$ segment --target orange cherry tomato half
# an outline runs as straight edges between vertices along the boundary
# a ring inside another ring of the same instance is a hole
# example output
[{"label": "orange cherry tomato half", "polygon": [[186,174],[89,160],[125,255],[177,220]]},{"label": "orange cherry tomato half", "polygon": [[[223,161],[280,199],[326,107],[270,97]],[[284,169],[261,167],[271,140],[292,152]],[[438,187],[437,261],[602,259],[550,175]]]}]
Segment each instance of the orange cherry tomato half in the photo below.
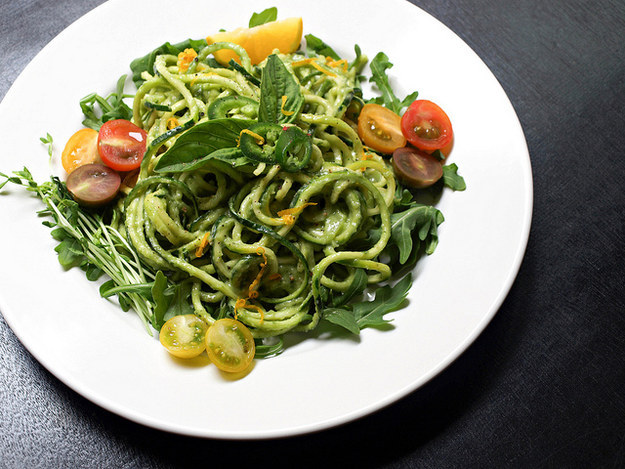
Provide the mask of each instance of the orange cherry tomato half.
[{"label": "orange cherry tomato half", "polygon": [[108,166],[118,171],[129,171],[139,167],[146,151],[147,135],[145,131],[129,121],[121,119],[106,121],[100,128],[98,139],[98,148],[102,161]]},{"label": "orange cherry tomato half", "polygon": [[68,174],[77,168],[87,164],[102,163],[97,149],[98,133],[96,130],[89,128],[84,128],[79,130],[70,137],[66,144],[62,153],[62,166]]},{"label": "orange cherry tomato half", "polygon": [[399,180],[408,186],[415,188],[423,188],[431,186],[439,180],[443,174],[443,170],[441,162],[431,155],[417,149],[410,147],[398,148],[393,154],[392,159],[392,164],[395,174]]},{"label": "orange cherry tomato half", "polygon": [[451,142],[453,137],[453,131],[450,119],[447,115],[439,106],[432,102],[427,100],[415,100],[408,108],[401,118],[401,129],[403,134],[410,143],[421,150],[428,151],[432,151],[443,148]]},{"label": "orange cherry tomato half", "polygon": [[363,106],[358,119],[358,134],[365,145],[381,153],[390,154],[396,149],[406,145],[406,139],[403,134],[401,128],[401,117],[389,109],[374,103],[370,103]]}]

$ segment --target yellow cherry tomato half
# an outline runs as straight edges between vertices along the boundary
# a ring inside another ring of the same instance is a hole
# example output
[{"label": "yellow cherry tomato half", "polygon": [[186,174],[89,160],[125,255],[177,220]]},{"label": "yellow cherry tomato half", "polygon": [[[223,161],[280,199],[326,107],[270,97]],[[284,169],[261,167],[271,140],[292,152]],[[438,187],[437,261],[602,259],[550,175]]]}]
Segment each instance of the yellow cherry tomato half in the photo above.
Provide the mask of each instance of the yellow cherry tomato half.
[{"label": "yellow cherry tomato half", "polygon": [[239,372],[244,370],[249,366],[253,359],[255,354],[255,345],[253,337],[249,329],[242,323],[230,318],[224,318],[216,321],[210,326],[206,334],[206,350],[208,355],[211,360],[220,370],[228,372]]},{"label": "yellow cherry tomato half", "polygon": [[406,145],[406,139],[401,129],[401,117],[389,109],[374,103],[370,103],[363,106],[358,119],[358,134],[362,141],[369,147],[379,152],[390,155],[393,151]]},{"label": "yellow cherry tomato half", "polygon": [[66,144],[62,153],[62,165],[66,172],[70,173],[75,169],[83,165],[102,162],[100,158],[97,145],[98,137],[98,132],[90,128],[84,128],[79,130],[71,136]]},{"label": "yellow cherry tomato half", "polygon": [[201,354],[205,348],[205,337],[208,326],[205,322],[198,317],[192,314],[186,314],[172,317],[162,326],[159,337],[161,344],[167,349],[169,353],[179,358],[193,358]]}]

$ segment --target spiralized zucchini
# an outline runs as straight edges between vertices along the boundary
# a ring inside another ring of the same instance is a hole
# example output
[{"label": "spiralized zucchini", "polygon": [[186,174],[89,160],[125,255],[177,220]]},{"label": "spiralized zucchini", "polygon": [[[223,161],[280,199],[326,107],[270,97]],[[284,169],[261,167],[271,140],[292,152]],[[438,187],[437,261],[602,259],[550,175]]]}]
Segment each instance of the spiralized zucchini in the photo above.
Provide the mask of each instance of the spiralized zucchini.
[{"label": "spiralized zucchini", "polygon": [[[347,292],[355,282],[377,283],[389,279],[392,270],[379,258],[391,235],[391,218],[397,182],[388,163],[379,155],[365,148],[351,125],[342,118],[351,102],[358,99],[357,76],[363,64],[295,54],[277,55],[300,88],[303,104],[296,112],[288,110],[286,94],[281,100],[277,116],[286,118],[281,130],[297,126],[310,142],[310,153],[305,161],[282,161],[270,157],[275,148],[266,141],[264,149],[270,159],[233,164],[226,158],[209,158],[189,166],[191,170],[157,171],[160,162],[176,144],[184,130],[218,118],[244,121],[258,121],[261,92],[261,73],[267,61],[253,68],[244,49],[233,44],[218,43],[203,48],[189,66],[174,55],[157,55],[154,64],[154,76],[146,71],[133,103],[133,122],[147,131],[149,145],[136,185],[124,200],[125,228],[128,238],[142,259],[155,269],[164,271],[173,281],[191,281],[191,300],[196,314],[210,323],[223,316],[233,316],[249,326],[255,338],[278,336],[292,330],[307,331],[317,326],[324,303]],[[242,65],[226,68],[209,59],[211,52],[226,47],[238,52]],[[262,147],[259,134],[251,128],[240,131],[240,147],[247,141]],[[240,148],[232,148],[230,152],[240,157]],[[372,229],[379,235],[371,238]]]}]

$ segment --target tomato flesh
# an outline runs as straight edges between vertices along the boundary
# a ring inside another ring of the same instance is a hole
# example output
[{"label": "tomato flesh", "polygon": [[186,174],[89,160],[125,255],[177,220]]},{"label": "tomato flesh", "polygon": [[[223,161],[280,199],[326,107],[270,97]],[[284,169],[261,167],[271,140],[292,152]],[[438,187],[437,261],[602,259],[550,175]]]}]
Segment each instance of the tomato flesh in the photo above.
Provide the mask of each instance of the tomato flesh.
[{"label": "tomato flesh", "polygon": [[68,174],[84,164],[101,163],[97,145],[98,137],[98,132],[90,128],[83,128],[74,133],[67,142],[62,153],[62,166]]},{"label": "tomato flesh", "polygon": [[358,119],[358,134],[362,141],[369,147],[381,153],[390,154],[396,149],[405,146],[406,140],[401,129],[401,117],[389,109],[374,103],[370,103],[363,106]]},{"label": "tomato flesh", "polygon": [[223,318],[214,322],[209,328],[206,334],[206,350],[208,355],[211,360],[220,370],[228,372],[239,372],[244,370],[249,366],[253,359],[255,354],[255,345],[253,337],[250,331],[245,325],[240,322],[230,318]]},{"label": "tomato flesh", "polygon": [[192,314],[172,316],[162,327],[159,336],[160,343],[167,349],[170,354],[179,358],[193,358],[201,354],[205,348],[205,337],[208,326],[205,322],[198,317]]},{"label": "tomato flesh", "polygon": [[80,166],[70,173],[66,181],[66,187],[76,201],[81,205],[94,207],[104,205],[112,201],[118,193],[121,183],[121,179],[118,173],[104,164],[95,163]]},{"label": "tomato flesh", "polygon": [[146,151],[147,139],[147,133],[142,129],[129,121],[120,119],[105,122],[101,127],[98,136],[98,151],[103,162],[108,166],[118,171],[129,171],[139,167]]},{"label": "tomato flesh", "polygon": [[452,141],[453,135],[453,131],[450,119],[447,115],[439,106],[432,102],[427,100],[416,100],[409,107],[401,118],[401,129],[403,134],[410,143],[419,149],[426,151],[432,151],[444,148]]},{"label": "tomato flesh", "polygon": [[395,174],[401,182],[409,186],[415,188],[423,188],[431,186],[439,180],[443,174],[443,170],[441,162],[431,155],[417,149],[409,147],[404,147],[396,150],[393,154],[392,164]]}]

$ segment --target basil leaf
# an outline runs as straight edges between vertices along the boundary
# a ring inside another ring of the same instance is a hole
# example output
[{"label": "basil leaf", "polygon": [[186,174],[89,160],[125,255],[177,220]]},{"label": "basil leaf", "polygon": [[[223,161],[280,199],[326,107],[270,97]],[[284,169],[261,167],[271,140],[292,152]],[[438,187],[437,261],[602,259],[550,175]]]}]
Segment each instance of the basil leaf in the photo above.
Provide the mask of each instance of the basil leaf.
[{"label": "basil leaf", "polygon": [[162,155],[155,167],[155,172],[183,172],[197,167],[207,160],[214,151],[225,149],[236,149],[237,141],[242,130],[252,126],[255,121],[244,119],[216,119],[198,124],[179,136],[170,149]]},{"label": "basil leaf", "polygon": [[188,48],[192,48],[198,52],[207,45],[204,39],[197,40],[189,39],[180,43],[172,45],[171,43],[167,42],[158,47],[143,57],[137,58],[131,62],[130,67],[133,73],[132,78],[137,88],[141,86],[145,80],[140,75],[145,71],[152,73],[154,72],[153,68],[155,59],[158,55],[165,54],[177,55],[181,52]]},{"label": "basil leaf", "polygon": [[466,188],[466,184],[463,177],[457,173],[458,169],[457,165],[454,163],[443,166],[443,179],[444,185],[450,188],[455,191],[464,191]]},{"label": "basil leaf", "polygon": [[249,24],[250,28],[264,24],[270,22],[277,20],[277,7],[272,7],[266,9],[259,13],[253,13],[250,19]]},{"label": "basil leaf", "polygon": [[[304,99],[299,85],[280,59],[277,55],[273,54],[268,57],[265,67],[263,68],[260,87],[260,98],[258,122],[265,123],[276,123],[281,124],[293,122],[296,118],[304,103]],[[283,95],[287,97],[283,107],[282,100]]]},{"label": "basil leaf", "polygon": [[309,56],[314,55],[320,55],[333,58],[335,60],[340,60],[339,55],[328,45],[324,41],[317,37],[311,34],[305,34],[307,55]]},{"label": "basil leaf", "polygon": [[379,52],[371,62],[370,66],[372,75],[369,81],[375,83],[382,94],[382,96],[374,99],[373,102],[383,105],[398,114],[401,114],[402,109],[408,105],[417,98],[418,92],[415,91],[400,101],[394,93],[391,86],[387,75],[385,71],[393,66],[384,52]]}]

